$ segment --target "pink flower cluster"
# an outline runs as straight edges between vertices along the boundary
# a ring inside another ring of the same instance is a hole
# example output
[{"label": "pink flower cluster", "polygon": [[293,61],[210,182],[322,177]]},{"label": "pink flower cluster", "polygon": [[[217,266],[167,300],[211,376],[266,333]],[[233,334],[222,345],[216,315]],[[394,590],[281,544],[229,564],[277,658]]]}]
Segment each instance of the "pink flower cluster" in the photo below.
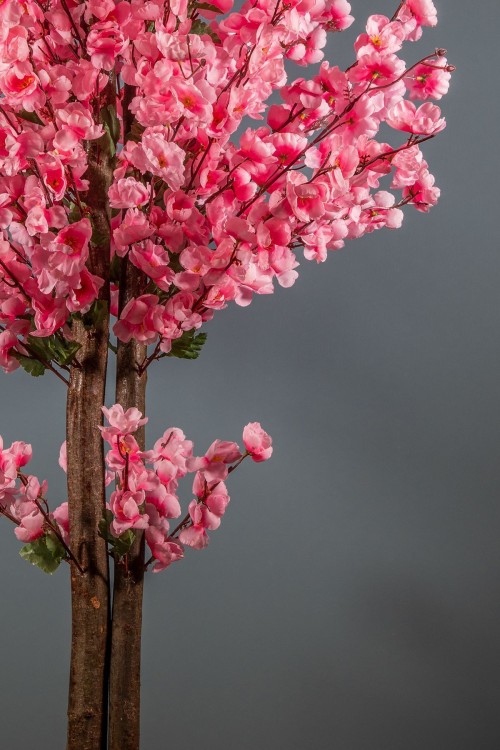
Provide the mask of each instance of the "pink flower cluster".
[{"label": "pink flower cluster", "polygon": [[45,499],[47,488],[47,481],[40,482],[36,476],[24,474],[21,470],[31,459],[32,455],[31,445],[17,441],[8,448],[3,448],[3,441],[0,435],[0,513],[15,523],[15,535],[21,541],[26,543],[34,541],[49,531],[54,531],[67,542],[68,536],[68,503],[63,503],[50,514]]},{"label": "pink flower cluster", "polygon": [[[272,294],[275,283],[289,288],[297,277],[297,250],[318,263],[348,240],[383,227],[400,227],[405,203],[427,212],[440,195],[418,144],[436,135],[445,125],[439,107],[427,100],[441,98],[448,89],[451,68],[441,49],[408,66],[399,56],[405,42],[419,39],[423,27],[437,24],[433,0],[405,0],[392,18],[373,14],[354,44],[356,59],[346,71],[322,59],[328,33],[345,30],[353,21],[347,0],[249,0],[233,13],[231,0],[218,0],[215,5],[181,0],[53,0],[49,2],[4,0],[0,5],[0,364],[7,372],[16,368],[28,334],[45,338],[57,332],[69,339],[71,316],[88,311],[106,280],[89,272],[88,259],[95,245],[93,218],[86,202],[89,185],[86,178],[88,145],[113,133],[109,117],[120,131],[108,204],[112,210],[112,254],[129,260],[146,275],[143,291],[119,311],[117,285],[112,290],[115,335],[125,342],[133,338],[156,347],[150,361],[170,351],[174,340],[203,324],[231,301],[247,306],[255,294]],[[117,111],[104,116],[104,91],[112,74],[117,80]],[[310,77],[288,81],[285,60],[304,66],[321,63]],[[376,138],[384,122],[403,137],[395,145]],[[245,129],[237,143],[231,139],[247,117],[259,124]],[[280,92],[282,102],[268,105],[274,91]],[[123,131],[133,115],[132,132]],[[386,188],[380,180],[393,175]]]},{"label": "pink flower cluster", "polygon": [[[243,440],[246,450],[242,454],[237,443],[215,440],[203,457],[193,457],[193,445],[179,428],[170,428],[156,441],[152,450],[141,451],[133,435],[141,425],[147,421],[135,407],[125,411],[118,403],[109,409],[102,408],[110,426],[100,428],[104,439],[111,446],[106,456],[109,482],[116,480],[117,485],[110,498],[109,507],[113,515],[110,530],[117,537],[132,529],[145,530],[146,541],[151,551],[154,572],[160,571],[183,557],[184,545],[199,549],[206,547],[209,540],[207,532],[218,528],[230,500],[225,483],[228,475],[248,454],[256,461],[266,460],[272,454],[271,439],[257,422],[245,426]],[[174,529],[170,530],[170,520],[181,516],[181,508],[177,492],[180,478],[194,471],[193,489],[194,499],[190,502],[187,515]]]},{"label": "pink flower cluster", "polygon": [[[209,541],[208,532],[218,528],[230,499],[225,482],[229,474],[249,455],[256,463],[266,460],[272,456],[272,440],[257,422],[248,424],[243,431],[244,453],[235,442],[216,440],[202,457],[193,456],[193,445],[179,428],[168,428],[150,451],[141,451],[133,435],[148,420],[135,408],[124,409],[120,404],[102,409],[109,425],[100,428],[103,439],[111,446],[106,456],[108,485],[115,480],[116,488],[111,495],[108,508],[112,513],[111,534],[117,537],[130,530],[144,530],[155,573],[184,556],[184,545],[199,549],[206,547]],[[61,541],[70,556],[68,502],[63,503],[50,513],[46,499],[47,481],[40,482],[36,476],[24,474],[21,470],[32,458],[31,445],[16,441],[6,449],[0,435],[0,513],[14,523],[16,537],[24,543],[33,542],[48,533],[54,533]],[[174,530],[170,530],[170,520],[181,516],[181,507],[177,493],[179,480],[189,473],[194,473],[193,488],[194,499],[190,502],[187,514]],[[67,471],[66,446],[63,442],[59,458],[60,467]]]}]

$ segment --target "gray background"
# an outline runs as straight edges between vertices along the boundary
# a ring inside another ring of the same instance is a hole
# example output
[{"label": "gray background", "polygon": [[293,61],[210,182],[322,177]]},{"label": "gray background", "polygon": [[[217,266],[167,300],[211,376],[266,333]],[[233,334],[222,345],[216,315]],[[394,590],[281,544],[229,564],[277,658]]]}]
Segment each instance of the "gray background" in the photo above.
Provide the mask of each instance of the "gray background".
[{"label": "gray background", "polygon": [[[444,195],[428,217],[409,210],[403,230],[378,232],[332,255],[324,266],[303,262],[294,288],[256,299],[248,310],[231,307],[209,324],[209,344],[197,362],[170,361],[151,370],[148,433],[152,442],[169,425],[182,426],[201,453],[215,437],[239,439],[244,423],[259,419],[275,439],[275,455],[267,465],[244,465],[230,481],[232,503],[207,552],[187,551],[186,559],[161,575],[147,577],[144,617],[143,748],[163,747],[252,750],[334,747],[338,750],[494,750],[500,746],[499,702],[500,698],[500,542],[500,365],[497,226],[499,18],[498,0],[483,0],[475,10],[468,1],[440,0],[440,26],[404,54],[408,62],[435,46],[445,46],[457,68],[450,95],[443,101],[449,129],[424,149]],[[4,522],[1,552],[1,746],[9,750],[64,748],[69,633],[68,569],[63,568],[51,579],[21,561],[11,527]],[[64,476],[55,463],[63,434],[63,386],[49,375],[35,382],[23,373],[2,377],[0,431],[7,440],[31,440],[36,454],[31,469],[50,480],[50,498],[64,499]],[[349,64],[349,48],[368,11],[391,13],[397,3],[386,0],[353,1],[356,27],[332,39],[330,59]]]}]

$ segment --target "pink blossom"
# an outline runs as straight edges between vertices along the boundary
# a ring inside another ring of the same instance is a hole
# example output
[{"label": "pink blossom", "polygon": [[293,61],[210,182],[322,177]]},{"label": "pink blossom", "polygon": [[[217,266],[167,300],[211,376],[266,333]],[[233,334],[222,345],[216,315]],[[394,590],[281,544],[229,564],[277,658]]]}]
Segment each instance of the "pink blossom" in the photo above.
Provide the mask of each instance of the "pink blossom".
[{"label": "pink blossom", "polygon": [[411,99],[429,99],[427,98],[440,99],[448,92],[451,74],[447,64],[446,58],[441,57],[438,64],[422,64],[417,66],[412,70],[410,75],[405,76],[405,82],[410,94]]},{"label": "pink blossom", "polygon": [[6,451],[2,452],[1,449],[2,442],[0,438],[0,490],[4,490],[12,486],[16,479],[17,475],[17,468],[13,457],[10,453],[10,451]]},{"label": "pink blossom", "polygon": [[148,239],[142,242],[133,244],[130,249],[129,254],[129,259],[136,267],[141,269],[145,274],[153,280],[160,289],[167,291],[171,285],[175,275],[170,263],[170,258],[167,252],[162,245],[156,244]]},{"label": "pink blossom", "polygon": [[127,342],[133,337],[146,343],[153,343],[157,338],[159,333],[162,329],[162,310],[158,303],[158,296],[147,294],[133,299],[127,304],[123,310],[119,320],[113,327],[113,331],[120,340]]},{"label": "pink blossom", "polygon": [[179,537],[180,542],[195,549],[203,549],[209,544],[209,538],[205,527],[201,525],[197,525],[193,524],[181,530]]},{"label": "pink blossom", "polygon": [[52,514],[53,519],[55,520],[58,526],[64,540],[68,545],[69,541],[69,506],[67,502],[64,502],[55,509]]},{"label": "pink blossom", "polygon": [[35,312],[34,319],[36,330],[32,331],[30,335],[44,337],[52,335],[55,331],[63,327],[67,317],[67,309],[63,299],[59,299],[55,298],[50,295],[43,295],[33,300],[33,308]]},{"label": "pink blossom", "polygon": [[444,118],[441,118],[441,112],[440,108],[430,103],[423,104],[417,109],[413,103],[407,100],[403,100],[392,108],[388,114],[386,119],[388,124],[392,127],[399,130],[416,134],[436,134],[445,128],[446,122]]},{"label": "pink blossom", "polygon": [[272,444],[272,439],[262,428],[259,422],[254,422],[246,425],[243,431],[243,441],[246,449],[254,461],[259,462],[265,461],[271,457],[273,451]]},{"label": "pink blossom", "polygon": [[384,85],[400,76],[405,71],[405,63],[393,54],[382,53],[375,50],[372,50],[365,53],[358,58],[358,63],[349,74],[350,80],[360,82],[371,82]]},{"label": "pink blossom", "polygon": [[96,68],[101,68],[109,72],[113,68],[117,56],[123,53],[129,43],[118,25],[112,21],[100,22],[93,25],[87,37],[86,44],[87,50],[91,56],[92,65]]},{"label": "pink blossom", "polygon": [[12,372],[20,366],[19,361],[10,353],[17,348],[18,338],[13,332],[8,330],[0,332],[0,367],[6,372]]},{"label": "pink blossom", "polygon": [[66,305],[69,312],[80,312],[84,314],[90,309],[91,305],[97,297],[100,289],[104,283],[103,279],[94,275],[89,273],[84,267],[79,274],[78,284],[69,291],[69,296],[66,301]]},{"label": "pink blossom", "polygon": [[117,255],[121,257],[125,255],[128,246],[145,239],[153,234],[154,229],[148,221],[147,217],[137,208],[129,208],[126,212],[125,216],[122,221],[113,232],[113,238],[116,248]]},{"label": "pink blossom", "polygon": [[287,176],[287,182],[286,195],[291,207],[293,214],[300,220],[306,222],[320,217],[325,213],[324,200],[324,194],[319,184],[309,181],[306,176],[298,172],[289,172]]},{"label": "pink blossom", "polygon": [[354,21],[354,17],[350,15],[351,7],[350,3],[345,0],[333,0],[329,5],[327,10],[324,14],[327,20],[327,28],[336,31],[342,31],[348,28]]},{"label": "pink blossom", "polygon": [[204,502],[211,513],[219,517],[223,516],[230,500],[228,492],[225,483],[221,481],[216,484],[213,490],[209,492],[208,496],[205,497]]},{"label": "pink blossom", "polygon": [[32,457],[32,447],[31,445],[21,441],[14,441],[11,446],[9,450],[10,455],[13,457],[15,465],[18,470],[29,463]]},{"label": "pink blossom", "polygon": [[366,33],[359,35],[354,45],[354,48],[359,56],[364,55],[371,51],[377,51],[389,54],[397,52],[402,46],[404,38],[404,32],[399,22],[390,22],[386,16],[380,15],[373,15],[368,18],[366,26]]},{"label": "pink blossom", "polygon": [[57,110],[57,118],[60,123],[66,130],[71,132],[77,139],[93,140],[101,137],[104,132],[102,125],[96,125],[89,109],[79,102],[72,102]]},{"label": "pink blossom", "polygon": [[131,177],[120,179],[112,184],[108,192],[111,208],[127,208],[140,207],[147,203],[150,197],[150,191],[141,183]]},{"label": "pink blossom", "polygon": [[192,457],[193,445],[192,441],[186,439],[184,433],[179,428],[172,428],[164,432],[163,436],[155,442],[153,452],[154,467],[159,477],[162,481],[167,482],[176,477],[182,477],[189,471],[187,462]]},{"label": "pink blossom", "polygon": [[[145,157],[144,166],[151,172],[164,180],[173,191],[177,190],[182,186],[184,179],[184,152],[177,144],[167,141],[164,135],[150,128],[150,131],[144,134],[142,141],[143,152]],[[139,160],[139,167],[141,163]]]},{"label": "pink blossom", "polygon": [[55,200],[61,200],[64,195],[67,188],[67,181],[63,164],[60,159],[50,155],[37,158],[37,163],[44,182]]},{"label": "pink blossom", "polygon": [[417,210],[424,212],[428,212],[431,206],[435,205],[440,195],[440,190],[435,185],[435,178],[429,171],[424,163],[420,169],[414,182],[403,190],[403,198],[411,198],[411,201]]},{"label": "pink blossom", "polygon": [[33,69],[31,64],[26,60],[11,64],[5,72],[0,72],[0,90],[5,96],[6,101],[12,106],[19,109],[23,108],[29,111],[33,111],[36,105],[42,106],[45,100],[43,93],[39,87],[39,80]]},{"label": "pink blossom", "polygon": [[146,492],[146,511],[149,516],[151,525],[159,521],[163,529],[168,523],[164,519],[173,518],[178,518],[181,514],[181,508],[178,497],[172,492],[169,492],[167,488],[162,482],[159,476],[152,474],[156,484],[151,488],[151,481]]},{"label": "pink blossom", "polygon": [[137,529],[143,529],[147,528],[149,520],[148,516],[140,511],[140,507],[144,505],[145,496],[143,491],[133,493],[129,491],[115,490],[112,494],[110,500],[110,507],[114,515],[111,527],[112,532],[117,536],[132,528]]},{"label": "pink blossom", "polygon": [[61,445],[60,449],[58,462],[60,467],[62,468],[65,473],[67,473],[67,445],[65,439]]},{"label": "pink blossom", "polygon": [[418,24],[422,26],[435,26],[437,23],[437,11],[432,0],[406,0],[406,7],[416,19]]},{"label": "pink blossom", "polygon": [[[143,460],[147,454],[140,451],[138,443],[131,434],[121,435],[116,435],[113,428],[100,428],[103,439],[111,445],[111,449],[106,456],[106,462],[109,468],[114,471],[120,473],[127,465],[129,473],[127,484],[128,488],[132,490],[132,481],[143,475],[144,471],[144,464]],[[140,489],[144,489],[140,481],[138,485],[134,485],[134,490]]]},{"label": "pink blossom", "polygon": [[147,543],[155,560],[153,568],[153,572],[158,572],[164,569],[174,562],[181,559],[184,555],[182,545],[175,541],[164,537],[164,535],[158,528],[150,526],[145,533]]},{"label": "pink blossom", "polygon": [[211,445],[204,456],[196,458],[192,458],[188,459],[187,464],[189,471],[201,471],[207,481],[216,481],[225,480],[228,474],[228,465],[242,457],[237,443],[225,441],[215,440]]},{"label": "pink blossom", "polygon": [[102,407],[102,411],[109,423],[110,427],[104,428],[108,434],[117,435],[127,435],[136,432],[138,428],[147,423],[148,417],[142,417],[142,413],[136,408],[132,407],[124,411],[123,407],[118,403],[109,408]]},{"label": "pink blossom", "polygon": [[90,239],[92,235],[92,228],[89,219],[83,219],[65,227],[59,232],[54,242],[54,246],[58,246],[63,253],[73,256],[82,256],[87,257],[87,253]]},{"label": "pink blossom", "polygon": [[19,526],[18,526],[13,530],[18,540],[26,543],[34,541],[44,534],[44,519],[37,506],[33,502],[23,504],[22,515]]}]

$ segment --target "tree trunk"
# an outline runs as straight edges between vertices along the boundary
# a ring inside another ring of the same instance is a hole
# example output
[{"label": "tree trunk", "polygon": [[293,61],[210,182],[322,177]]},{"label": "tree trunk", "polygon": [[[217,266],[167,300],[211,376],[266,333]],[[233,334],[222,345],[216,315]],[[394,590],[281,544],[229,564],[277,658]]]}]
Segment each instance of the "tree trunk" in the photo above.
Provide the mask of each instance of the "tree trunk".
[{"label": "tree trunk", "polygon": [[82,346],[78,354],[83,369],[73,368],[68,394],[67,411],[68,493],[70,528],[70,547],[86,572],[81,576],[75,565],[71,564],[72,621],[71,661],[68,712],[68,737],[67,750],[106,750],[108,609],[109,605],[109,570],[106,544],[97,534],[98,524],[103,515],[105,502],[103,447],[98,425],[103,420],[100,408],[103,403],[108,339],[106,320],[99,326],[87,331],[80,320],[73,327],[73,334]]},{"label": "tree trunk", "polygon": [[[72,333],[81,347],[77,354],[79,366],[72,366],[68,396],[67,409],[68,496],[70,527],[70,546],[86,573],[80,575],[73,563],[71,569],[72,613],[72,633],[68,717],[68,735],[67,750],[107,750],[107,727],[109,648],[109,567],[106,544],[98,534],[98,525],[105,508],[105,474],[103,445],[98,425],[102,424],[101,407],[104,403],[107,364],[109,316],[110,214],[107,192],[112,179],[113,161],[109,140],[105,137],[90,144],[86,177],[89,181],[89,190],[84,195],[83,211],[90,216],[93,232],[87,266],[89,271],[108,281],[101,289],[95,309],[79,319],[73,319]],[[110,75],[110,81],[101,97],[101,107],[114,103],[115,93],[114,77]]]},{"label": "tree trunk", "polygon": [[[140,732],[140,678],[142,610],[144,567],[144,533],[138,530],[134,544],[124,561],[115,562],[112,617],[112,644],[111,648],[109,750],[139,750]],[[147,347],[133,340],[126,344],[119,342],[117,357],[116,400],[124,409],[135,407],[145,414],[146,372],[139,376],[137,365],[145,359]],[[128,300],[141,294],[143,275],[126,258],[121,261],[120,294],[119,306],[122,310]],[[145,429],[141,426],[135,437],[141,449],[145,449]]]}]

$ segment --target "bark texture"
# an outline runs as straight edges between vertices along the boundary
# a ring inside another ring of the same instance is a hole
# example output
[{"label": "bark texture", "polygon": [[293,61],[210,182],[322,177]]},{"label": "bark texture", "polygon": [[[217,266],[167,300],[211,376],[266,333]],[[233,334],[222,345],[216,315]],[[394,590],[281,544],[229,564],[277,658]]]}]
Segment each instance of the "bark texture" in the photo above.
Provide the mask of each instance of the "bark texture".
[{"label": "bark texture", "polygon": [[97,534],[98,524],[103,515],[105,499],[104,490],[104,466],[102,441],[97,426],[102,420],[101,406],[104,400],[105,371],[107,354],[107,321],[103,321],[100,326],[88,331],[80,320],[73,328],[76,339],[83,345],[79,352],[82,369],[73,368],[68,394],[67,411],[68,493],[70,528],[70,547],[86,572],[81,576],[75,565],[71,564],[72,622],[71,660],[68,711],[68,750],[104,750],[106,746],[107,685],[107,656],[109,589],[109,570],[106,544]]},{"label": "bark texture", "polygon": [[[107,720],[109,653],[109,568],[106,544],[98,534],[98,524],[103,515],[105,504],[104,465],[103,445],[98,425],[102,424],[101,407],[104,403],[108,347],[109,309],[109,281],[101,288],[96,311],[73,321],[72,332],[81,347],[77,354],[79,366],[72,366],[67,404],[68,493],[70,527],[70,546],[86,572],[81,576],[73,563],[71,569],[72,613],[72,633],[70,679],[68,709],[68,733],[67,750],[107,750]],[[113,160],[111,143],[104,138],[90,143],[88,159],[89,166],[84,178],[89,179],[89,191],[83,195],[84,209],[92,219],[93,233],[87,266],[92,273],[109,280],[110,250],[110,217],[107,193],[112,180]],[[112,76],[102,96],[101,106],[115,103],[114,80]]]},{"label": "bark texture", "polygon": [[[137,537],[126,559],[119,563],[115,562],[112,617],[112,632],[110,690],[109,750],[139,750],[140,734],[140,681],[142,612],[144,565],[144,533],[137,530]],[[126,409],[134,406],[145,414],[146,371],[140,376],[136,366],[146,357],[146,346],[133,340],[126,344],[119,342],[117,358],[116,401]],[[121,267],[119,307],[122,309],[129,299],[142,293],[143,275],[124,258]],[[141,450],[145,449],[145,430],[142,426],[135,435]]]}]

